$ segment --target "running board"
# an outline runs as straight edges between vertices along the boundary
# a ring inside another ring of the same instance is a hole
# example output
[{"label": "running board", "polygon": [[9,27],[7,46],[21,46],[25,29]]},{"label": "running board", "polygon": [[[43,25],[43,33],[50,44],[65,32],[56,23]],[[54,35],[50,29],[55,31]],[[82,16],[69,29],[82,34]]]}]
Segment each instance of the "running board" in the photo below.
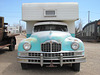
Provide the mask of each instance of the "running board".
[{"label": "running board", "polygon": [[3,48],[8,46],[12,44],[5,44],[7,45],[2,45],[1,44],[0,49],[4,49]]}]

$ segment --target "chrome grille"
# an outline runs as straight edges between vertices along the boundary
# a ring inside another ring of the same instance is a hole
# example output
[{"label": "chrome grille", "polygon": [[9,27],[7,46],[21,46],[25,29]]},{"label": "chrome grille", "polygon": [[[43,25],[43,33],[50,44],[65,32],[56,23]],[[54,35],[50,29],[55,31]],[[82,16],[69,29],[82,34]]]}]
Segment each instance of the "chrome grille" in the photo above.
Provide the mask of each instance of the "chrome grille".
[{"label": "chrome grille", "polygon": [[61,44],[55,43],[56,42],[52,43],[52,52],[56,52],[61,51]]},{"label": "chrome grille", "polygon": [[75,62],[75,59],[66,59],[68,60],[63,60],[63,62]]},{"label": "chrome grille", "polygon": [[51,43],[44,43],[46,44],[42,44],[41,47],[42,51],[45,52],[50,52],[51,49],[49,48],[51,47],[50,44]]},{"label": "chrome grille", "polygon": [[83,51],[77,51],[79,52],[75,51],[77,52],[26,52],[28,53],[24,52],[21,52],[19,55],[22,57],[40,57],[41,55],[42,53],[43,55],[43,57],[60,57],[61,53],[63,56],[64,57],[70,57],[79,56],[83,56]]},{"label": "chrome grille", "polygon": [[59,43],[54,42],[52,43],[49,42],[41,44],[41,50],[44,52],[56,52],[61,51],[61,44]]},{"label": "chrome grille", "polygon": [[28,57],[29,56],[37,57],[40,56],[40,53],[28,53]]},{"label": "chrome grille", "polygon": [[60,55],[60,53],[44,53],[43,56],[46,57],[59,57]]},{"label": "chrome grille", "polygon": [[[61,53],[43,53],[43,56],[46,57],[59,57]],[[63,57],[70,56],[74,56],[74,52],[70,52],[68,53],[62,53],[63,55]],[[40,55],[40,53],[29,53],[28,56],[39,57]]]}]

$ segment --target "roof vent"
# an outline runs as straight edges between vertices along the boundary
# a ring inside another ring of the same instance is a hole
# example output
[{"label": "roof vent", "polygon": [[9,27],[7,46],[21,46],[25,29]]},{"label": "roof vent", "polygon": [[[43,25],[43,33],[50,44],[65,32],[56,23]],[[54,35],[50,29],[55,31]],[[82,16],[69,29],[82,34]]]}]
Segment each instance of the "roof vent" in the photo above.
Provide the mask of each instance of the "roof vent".
[{"label": "roof vent", "polygon": [[45,10],[44,12],[44,16],[46,16],[49,17],[47,16],[54,17],[56,16],[56,10]]}]

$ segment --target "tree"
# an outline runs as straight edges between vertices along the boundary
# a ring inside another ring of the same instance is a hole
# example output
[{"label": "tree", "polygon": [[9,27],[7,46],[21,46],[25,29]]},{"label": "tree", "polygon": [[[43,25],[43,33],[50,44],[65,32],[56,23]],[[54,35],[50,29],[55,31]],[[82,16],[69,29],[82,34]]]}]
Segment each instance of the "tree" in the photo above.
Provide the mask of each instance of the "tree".
[{"label": "tree", "polygon": [[82,30],[82,26],[83,24],[81,19],[79,19],[76,24],[75,31],[76,36],[81,34]]}]

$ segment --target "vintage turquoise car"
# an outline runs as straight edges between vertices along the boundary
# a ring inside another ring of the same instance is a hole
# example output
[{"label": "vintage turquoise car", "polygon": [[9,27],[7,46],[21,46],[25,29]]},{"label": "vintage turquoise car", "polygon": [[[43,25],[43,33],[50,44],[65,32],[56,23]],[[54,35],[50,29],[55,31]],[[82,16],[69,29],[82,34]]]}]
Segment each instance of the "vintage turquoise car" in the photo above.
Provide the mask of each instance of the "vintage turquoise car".
[{"label": "vintage turquoise car", "polygon": [[40,64],[42,66],[46,64],[46,65],[50,65],[50,67],[52,67],[57,64],[61,66],[63,66],[63,64],[71,64],[74,70],[76,71],[80,71],[80,64],[81,62],[85,62],[84,51],[84,46],[83,42],[79,39],[71,36],[71,35],[68,31],[67,25],[66,23],[58,22],[38,22],[40,23],[36,23],[33,28],[32,35],[28,38],[25,39],[21,41],[18,47],[18,62],[20,62],[22,67],[22,69],[26,69],[28,64]]}]

